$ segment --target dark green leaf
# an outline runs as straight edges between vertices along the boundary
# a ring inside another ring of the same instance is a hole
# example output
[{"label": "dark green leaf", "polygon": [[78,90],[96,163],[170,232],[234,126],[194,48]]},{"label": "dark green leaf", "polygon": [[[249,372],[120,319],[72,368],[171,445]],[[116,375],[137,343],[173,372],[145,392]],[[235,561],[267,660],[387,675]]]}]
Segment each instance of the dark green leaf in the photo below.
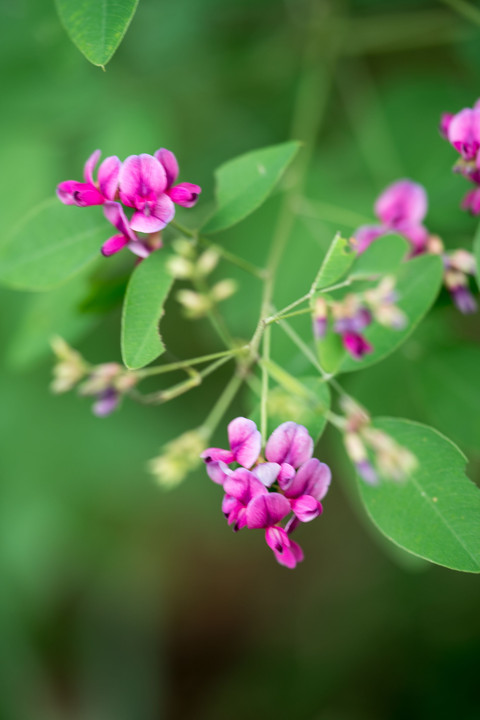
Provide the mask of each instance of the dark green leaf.
[{"label": "dark green leaf", "polygon": [[108,236],[109,228],[99,208],[80,208],[62,205],[58,199],[51,199],[32,209],[14,230],[0,253],[0,282],[20,289],[35,290],[48,290],[57,286],[78,272],[99,255],[101,246]]},{"label": "dark green leaf", "polygon": [[226,229],[242,220],[259,207],[268,197],[298,151],[300,143],[293,141],[253,151],[234,159],[219,167],[216,172],[217,190],[217,209],[201,230],[205,233],[215,233]]},{"label": "dark green leaf", "polygon": [[150,363],[163,353],[165,349],[159,330],[159,323],[164,311],[163,307],[174,280],[166,268],[167,261],[169,254],[164,250],[157,250],[139,264],[134,271],[127,288],[123,307],[121,345],[124,364],[130,369],[138,369]]},{"label": "dark green leaf", "polygon": [[72,41],[91,63],[98,66],[104,66],[111,58],[121,42],[132,19],[138,4],[138,0],[56,0],[57,9],[61,20]]},{"label": "dark green leaf", "polygon": [[358,482],[362,499],[371,518],[381,531],[396,544],[410,552],[433,562],[457,570],[480,573],[480,490],[465,476],[465,457],[453,443],[433,429],[407,420],[384,418],[375,421],[374,425],[388,434],[402,446],[407,448],[417,457],[418,467],[404,481],[381,480],[378,486],[370,486],[359,478]]}]

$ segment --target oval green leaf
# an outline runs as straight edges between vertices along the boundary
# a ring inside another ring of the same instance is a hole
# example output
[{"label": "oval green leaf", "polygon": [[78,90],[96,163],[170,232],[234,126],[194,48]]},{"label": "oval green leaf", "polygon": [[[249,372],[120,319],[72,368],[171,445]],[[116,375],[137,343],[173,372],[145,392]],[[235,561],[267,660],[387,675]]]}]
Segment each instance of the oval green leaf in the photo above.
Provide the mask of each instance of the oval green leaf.
[{"label": "oval green leaf", "polygon": [[313,284],[314,291],[329,287],[346,275],[357,256],[355,252],[352,248],[348,240],[337,234],[331,244]]},{"label": "oval green leaf", "polygon": [[122,40],[132,19],[138,4],[138,0],[56,0],[57,9],[61,20],[71,40],[92,64],[103,67],[111,58]]},{"label": "oval green leaf", "polygon": [[216,193],[217,207],[213,215],[202,228],[202,232],[209,234],[219,232],[228,228],[241,221],[259,207],[268,197],[298,151],[301,143],[294,141],[253,151],[236,158],[219,167],[216,172]]},{"label": "oval green leaf", "polygon": [[163,250],[157,250],[144,260],[135,268],[128,285],[123,306],[121,340],[121,348],[123,361],[127,368],[134,370],[141,368],[153,361],[164,352],[165,348],[159,332],[159,322],[164,312],[163,307],[172,285],[173,281],[171,274],[167,270],[166,266],[169,253]]},{"label": "oval green leaf", "polygon": [[368,247],[364,252],[357,256],[352,268],[351,277],[356,278],[394,273],[405,258],[410,249],[409,243],[401,236],[394,234],[389,234],[379,238]]},{"label": "oval green leaf", "polygon": [[374,425],[390,435],[397,442],[411,451],[417,457],[418,467],[403,481],[382,480],[378,486],[370,486],[358,478],[360,494],[367,511],[376,526],[392,541],[409,552],[437,564],[456,570],[476,573],[480,572],[480,490],[465,474],[465,457],[453,443],[432,428],[403,419],[382,418],[374,421]]},{"label": "oval green leaf", "polygon": [[62,205],[57,199],[50,199],[35,208],[17,225],[0,252],[0,282],[16,288],[28,290],[49,290],[59,285],[80,271],[89,263],[99,256],[101,246],[108,236],[108,227],[99,208],[80,208]]}]

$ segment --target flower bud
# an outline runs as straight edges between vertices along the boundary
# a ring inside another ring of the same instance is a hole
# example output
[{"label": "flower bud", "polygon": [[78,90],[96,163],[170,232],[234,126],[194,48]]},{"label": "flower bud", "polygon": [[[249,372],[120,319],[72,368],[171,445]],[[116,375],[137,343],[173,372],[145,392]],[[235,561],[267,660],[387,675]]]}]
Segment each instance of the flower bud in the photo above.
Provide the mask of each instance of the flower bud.
[{"label": "flower bud", "polygon": [[209,248],[199,256],[196,266],[196,270],[200,275],[205,276],[209,274],[217,266],[220,256],[218,252],[212,248]]},{"label": "flower bud", "polygon": [[198,318],[204,316],[212,307],[211,299],[206,296],[189,289],[182,289],[177,292],[176,297],[179,303],[183,305],[189,317],[194,318]]},{"label": "flower bud", "polygon": [[150,471],[154,476],[158,484],[165,489],[170,489],[174,487],[184,480],[188,474],[201,464],[201,460],[200,455],[204,448],[205,442],[205,438],[199,430],[194,430],[185,433],[165,445],[161,454],[149,462],[148,467]]},{"label": "flower bud", "polygon": [[194,266],[191,261],[180,255],[174,255],[167,260],[167,269],[174,278],[179,279],[188,279],[192,277],[194,273]]},{"label": "flower bud", "polygon": [[220,302],[227,299],[233,295],[237,291],[238,287],[237,283],[232,279],[226,279],[217,283],[211,290],[211,296],[215,302]]},{"label": "flower bud", "polygon": [[61,393],[66,392],[73,388],[88,373],[89,367],[86,362],[78,352],[69,346],[63,338],[57,336],[52,339],[51,345],[58,361],[53,369],[54,378],[51,384],[51,390],[55,393]]}]

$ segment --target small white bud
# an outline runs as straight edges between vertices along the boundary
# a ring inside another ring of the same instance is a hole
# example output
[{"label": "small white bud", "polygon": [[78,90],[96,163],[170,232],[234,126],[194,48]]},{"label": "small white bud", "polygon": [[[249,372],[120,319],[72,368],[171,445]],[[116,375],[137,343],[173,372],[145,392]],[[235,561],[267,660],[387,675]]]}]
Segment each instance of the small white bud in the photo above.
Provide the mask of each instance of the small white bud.
[{"label": "small white bud", "polygon": [[197,262],[196,269],[199,274],[205,276],[209,274],[217,266],[220,256],[218,252],[211,247],[204,252],[200,256]]},{"label": "small white bud", "polygon": [[236,282],[231,279],[225,279],[216,284],[211,290],[211,296],[216,302],[220,302],[229,298],[236,292],[238,287]]},{"label": "small white bud", "polygon": [[192,277],[194,273],[194,266],[191,261],[180,255],[174,255],[167,260],[167,269],[174,278],[181,279],[188,279]]}]

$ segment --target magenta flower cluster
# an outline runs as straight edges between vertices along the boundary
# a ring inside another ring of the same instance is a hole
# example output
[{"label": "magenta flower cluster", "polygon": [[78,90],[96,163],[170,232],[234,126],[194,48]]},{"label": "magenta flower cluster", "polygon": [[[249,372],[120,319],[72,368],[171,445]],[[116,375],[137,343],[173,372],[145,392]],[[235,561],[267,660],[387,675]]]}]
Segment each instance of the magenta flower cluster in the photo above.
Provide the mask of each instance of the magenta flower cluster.
[{"label": "magenta flower cluster", "polygon": [[[89,157],[84,167],[84,182],[68,180],[58,184],[57,195],[64,204],[81,206],[103,205],[105,216],[118,232],[104,243],[100,251],[106,256],[111,256],[127,246],[136,256],[145,257],[162,244],[158,234],[175,216],[175,204],[191,208],[196,202],[201,191],[200,186],[190,183],[174,184],[179,174],[179,168],[174,153],[161,147],[153,155],[145,154],[128,156],[123,163],[115,156],[108,157],[100,164],[96,181],[93,175],[101,154],[98,149]],[[127,208],[130,216],[126,214],[123,205]]]},{"label": "magenta flower cluster", "polygon": [[461,156],[454,166],[454,171],[459,173],[476,186],[467,193],[462,204],[463,209],[469,210],[474,215],[480,214],[480,100],[478,100],[472,108],[465,108],[456,114],[444,113],[441,118],[440,127],[440,133],[455,149]]},{"label": "magenta flower cluster", "polygon": [[[284,422],[272,433],[266,444],[264,460],[260,455],[262,448],[262,437],[254,422],[241,416],[230,422],[228,429],[230,449],[210,448],[204,451],[201,456],[205,462],[208,475],[216,483],[222,486],[225,493],[221,509],[235,532],[245,527],[252,529],[264,529],[266,542],[279,563],[293,569],[303,558],[303,549],[290,537],[300,522],[309,522],[323,513],[321,501],[327,493],[331,478],[330,467],[313,457],[314,442],[305,427],[294,422]],[[279,525],[287,518],[286,524]]]}]

